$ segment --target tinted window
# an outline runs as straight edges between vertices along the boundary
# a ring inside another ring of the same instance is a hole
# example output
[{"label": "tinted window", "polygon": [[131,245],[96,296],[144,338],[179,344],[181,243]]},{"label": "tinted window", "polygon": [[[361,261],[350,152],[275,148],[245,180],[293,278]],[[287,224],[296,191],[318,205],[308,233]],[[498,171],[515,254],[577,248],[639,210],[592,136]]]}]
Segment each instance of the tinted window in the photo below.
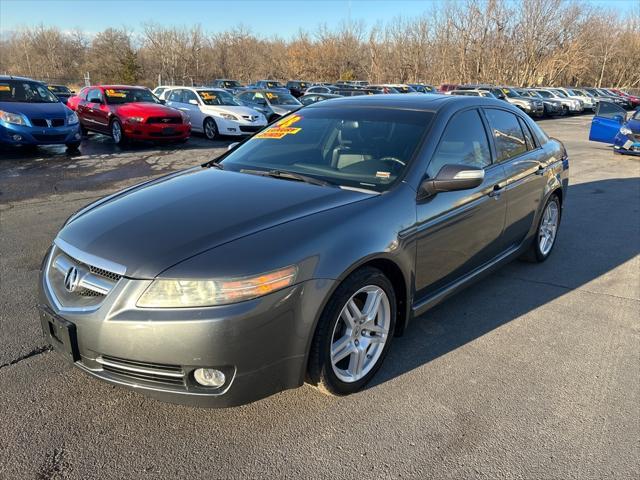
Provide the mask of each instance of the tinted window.
[{"label": "tinted window", "polygon": [[532,133],[531,132],[528,126],[525,121],[520,118],[517,119],[520,123],[521,128],[524,134],[528,150],[532,150],[536,148],[537,147]]},{"label": "tinted window", "polygon": [[102,100],[102,95],[99,89],[91,89],[87,95],[87,101],[93,103],[100,103]]},{"label": "tinted window", "polygon": [[51,93],[47,87],[40,83],[27,81],[9,79],[7,80],[0,80],[0,101],[5,102],[36,103],[58,103],[59,101],[57,97]]},{"label": "tinted window", "polygon": [[197,104],[198,103],[197,96],[193,91],[187,90],[183,90],[183,103],[188,103],[192,100],[195,100]]},{"label": "tinted window", "polygon": [[428,176],[434,178],[445,164],[461,164],[484,168],[491,164],[491,158],[488,140],[484,126],[477,110],[469,110],[458,114],[449,122],[428,168]]},{"label": "tinted window", "polygon": [[519,155],[527,151],[526,142],[521,128],[516,115],[503,110],[491,109],[486,109],[485,111],[491,128],[495,143],[497,154],[497,162],[504,161]]},{"label": "tinted window", "polygon": [[168,101],[174,102],[183,103],[182,96],[182,90],[173,90],[169,95]]},{"label": "tinted window", "polygon": [[622,108],[613,102],[605,101],[601,101],[598,106],[597,116],[612,119],[617,116],[625,117],[626,113]]}]

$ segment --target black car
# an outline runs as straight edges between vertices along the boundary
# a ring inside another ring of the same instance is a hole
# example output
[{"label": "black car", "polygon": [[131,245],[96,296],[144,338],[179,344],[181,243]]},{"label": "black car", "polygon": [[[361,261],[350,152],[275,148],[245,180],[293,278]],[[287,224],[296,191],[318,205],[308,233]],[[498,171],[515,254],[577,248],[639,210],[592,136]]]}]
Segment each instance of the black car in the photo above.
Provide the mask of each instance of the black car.
[{"label": "black car", "polygon": [[58,98],[59,98],[62,103],[66,104],[68,99],[75,94],[75,91],[70,90],[67,86],[61,85],[54,85],[50,84],[46,87]]},{"label": "black car", "polygon": [[342,396],[362,389],[380,368],[395,336],[404,333],[408,324],[440,302],[510,260],[523,256],[532,261],[545,262],[555,245],[567,191],[569,163],[564,145],[548,136],[524,112],[504,102],[487,98],[443,95],[371,95],[320,102],[293,112],[210,162],[140,184],[92,203],[66,221],[42,263],[39,299],[43,332],[56,351],[87,374],[168,401],[205,406],[237,406],[307,382],[325,392]]},{"label": "black car", "polygon": [[304,95],[298,99],[304,106],[308,105],[322,101],[335,98],[341,98],[343,95],[333,94],[312,93]]},{"label": "black car", "polygon": [[305,91],[311,86],[311,82],[295,80],[296,81],[289,81],[286,83],[286,87],[291,93],[295,98],[300,97],[305,94]]}]

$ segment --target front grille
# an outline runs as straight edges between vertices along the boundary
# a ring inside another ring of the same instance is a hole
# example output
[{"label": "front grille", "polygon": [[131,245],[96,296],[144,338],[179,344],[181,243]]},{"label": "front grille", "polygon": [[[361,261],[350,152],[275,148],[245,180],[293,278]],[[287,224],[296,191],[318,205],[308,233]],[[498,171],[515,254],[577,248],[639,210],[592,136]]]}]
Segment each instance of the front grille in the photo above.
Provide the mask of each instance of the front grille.
[{"label": "front grille", "polygon": [[148,124],[178,124],[182,123],[182,121],[181,117],[149,117],[147,121]]},{"label": "front grille", "polygon": [[51,135],[43,134],[32,134],[33,137],[39,142],[49,142],[53,143],[58,142],[63,142],[66,138],[66,134]]},{"label": "front grille", "polygon": [[241,125],[240,128],[241,132],[256,132],[262,129],[264,127],[262,126],[247,126]]},{"label": "front grille", "polygon": [[[66,253],[57,244],[53,246],[47,265],[46,276],[47,287],[60,308],[83,309],[95,309],[100,305],[122,277],[122,275],[83,262]],[[72,276],[76,281],[69,281]]]},{"label": "front grille", "polygon": [[114,374],[129,380],[150,382],[162,384],[184,386],[185,384],[185,374],[180,366],[136,361],[104,355],[97,358],[96,362],[102,365],[103,370],[109,373]]},{"label": "front grille", "polygon": [[[60,127],[65,125],[65,121],[63,118],[45,119],[41,119],[38,118],[34,119],[30,119],[33,126],[38,127]],[[48,124],[47,121],[51,122],[51,125]]]}]

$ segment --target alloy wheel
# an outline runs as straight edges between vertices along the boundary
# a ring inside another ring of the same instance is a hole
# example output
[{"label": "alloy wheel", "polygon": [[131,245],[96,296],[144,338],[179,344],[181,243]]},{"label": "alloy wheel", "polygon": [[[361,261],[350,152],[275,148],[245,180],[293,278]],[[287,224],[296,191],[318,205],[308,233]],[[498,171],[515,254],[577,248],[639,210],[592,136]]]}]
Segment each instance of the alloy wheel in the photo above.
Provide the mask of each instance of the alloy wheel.
[{"label": "alloy wheel", "polygon": [[553,201],[550,201],[544,210],[538,234],[539,249],[543,256],[547,256],[551,250],[555,241],[559,220],[559,211],[557,202]]},{"label": "alloy wheel", "polygon": [[112,125],[112,136],[116,144],[120,144],[122,140],[122,131],[119,122],[115,121],[114,121]]},{"label": "alloy wheel", "polygon": [[343,307],[333,329],[330,348],[330,360],[333,371],[340,380],[347,383],[357,382],[369,373],[375,366],[381,356],[388,338],[391,321],[391,308],[388,296],[382,288],[376,285],[369,285],[360,289],[352,295]]}]

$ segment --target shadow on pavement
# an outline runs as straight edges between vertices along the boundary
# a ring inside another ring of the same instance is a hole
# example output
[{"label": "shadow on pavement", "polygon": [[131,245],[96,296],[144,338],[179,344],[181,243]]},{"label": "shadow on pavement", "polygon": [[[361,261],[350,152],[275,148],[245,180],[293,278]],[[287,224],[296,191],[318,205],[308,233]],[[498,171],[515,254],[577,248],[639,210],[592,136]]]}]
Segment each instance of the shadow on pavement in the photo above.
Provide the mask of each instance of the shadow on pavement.
[{"label": "shadow on pavement", "polygon": [[[639,254],[640,219],[640,177],[596,181],[569,186],[557,243],[551,256],[544,264],[533,264],[517,261],[505,266],[411,322],[404,336],[396,338],[382,367],[367,388],[371,388],[417,368],[466,344],[557,298],[610,272]],[[637,295],[638,285],[627,285],[632,291],[632,295]]]}]

